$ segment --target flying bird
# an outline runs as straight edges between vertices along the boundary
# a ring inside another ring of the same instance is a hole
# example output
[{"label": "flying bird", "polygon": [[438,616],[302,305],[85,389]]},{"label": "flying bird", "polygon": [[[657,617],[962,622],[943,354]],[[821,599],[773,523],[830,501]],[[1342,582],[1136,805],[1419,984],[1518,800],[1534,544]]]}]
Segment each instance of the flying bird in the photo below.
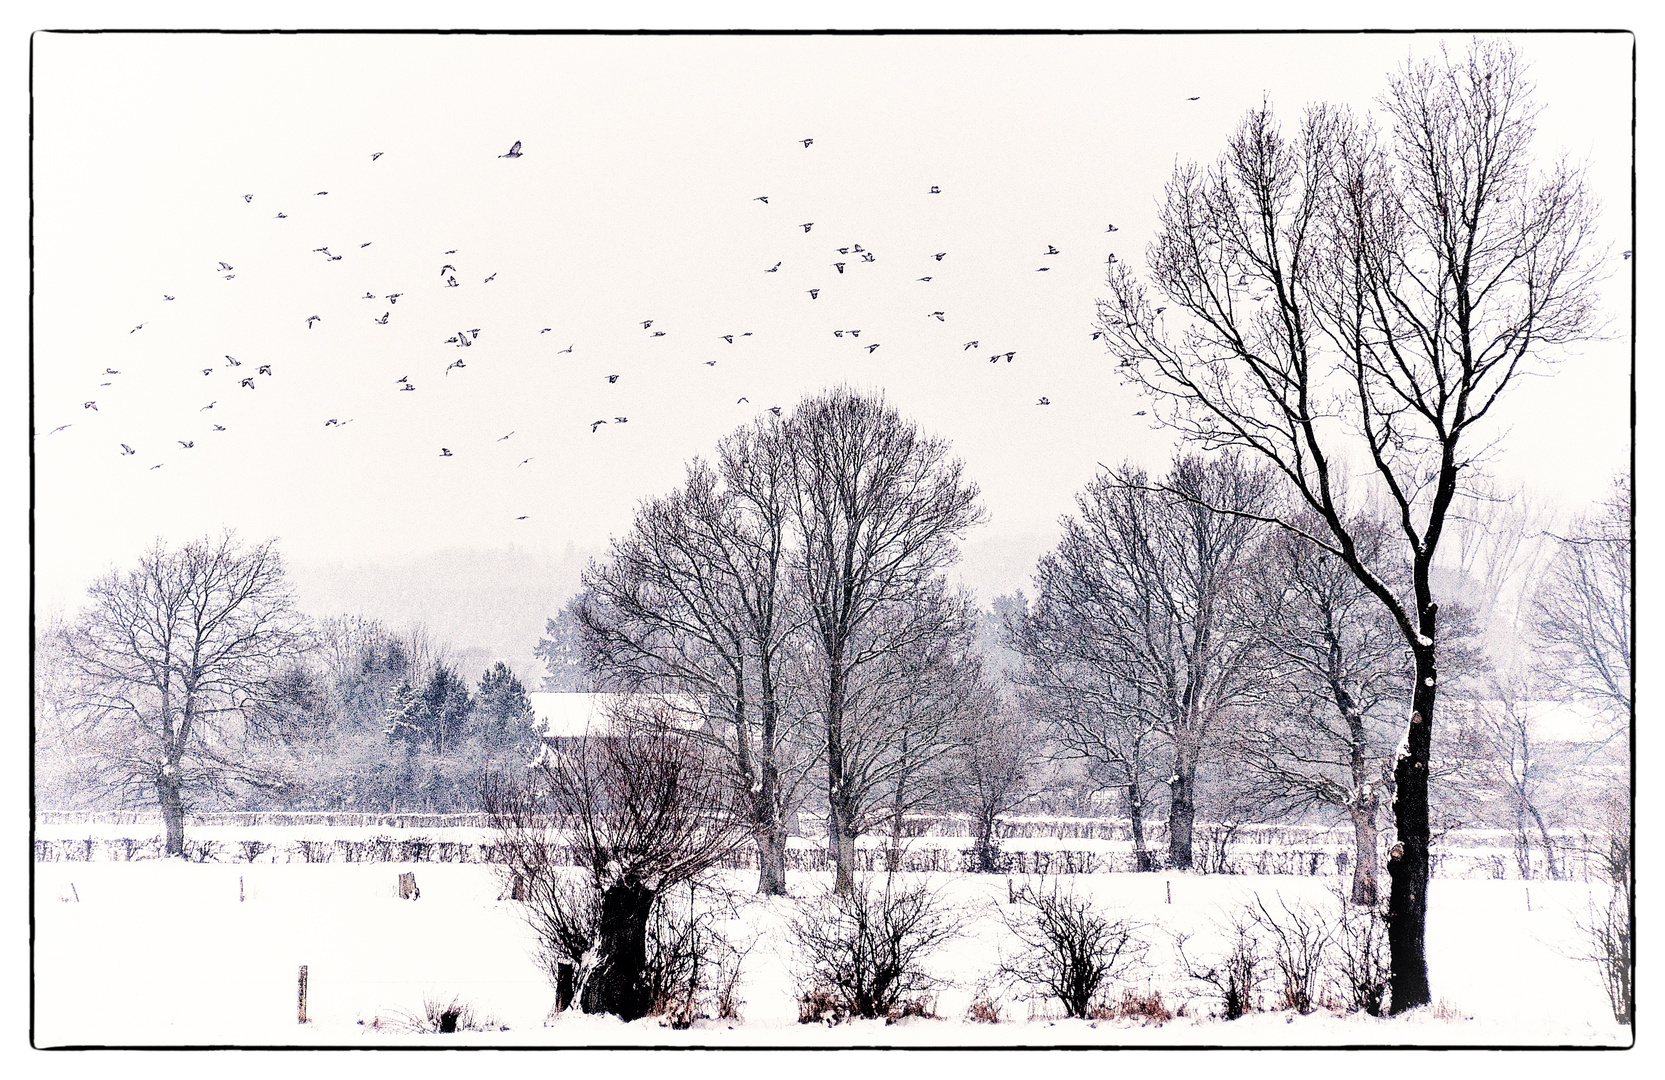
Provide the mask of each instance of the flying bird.
[{"label": "flying bird", "polygon": [[374,161],[378,159],[382,156],[383,152],[374,152],[371,156],[371,160]]},{"label": "flying bird", "polygon": [[938,319],[938,321],[945,321],[945,313],[941,311],[935,311],[930,313],[928,317],[934,317]]},{"label": "flying bird", "polygon": [[371,242],[365,242],[360,245],[361,249],[371,246]]},{"label": "flying bird", "polygon": [[875,261],[875,256],[870,252],[868,253],[863,253],[862,257],[862,261],[870,263]]},{"label": "flying bird", "polygon": [[517,468],[531,462],[534,458],[530,457],[526,459],[523,459],[519,464],[518,462]]},{"label": "flying bird", "polygon": [[239,385],[250,389],[254,389],[254,377],[246,377],[241,380]]},{"label": "flying bird", "polygon": [[974,340],[966,343],[965,344],[962,351],[968,351],[970,349],[979,345],[979,341]]},{"label": "flying bird", "polygon": [[246,203],[252,202],[253,194],[244,194],[242,197],[244,198]]},{"label": "flying bird", "polygon": [[512,430],[511,432],[501,437],[497,441],[504,441],[515,433]]},{"label": "flying bird", "polygon": [[613,419],[615,423],[623,424],[628,422],[628,418],[621,416],[617,416]]},{"label": "flying bird", "polygon": [[1185,99],[1188,101],[1196,101],[1200,100],[1200,96],[1192,96]]},{"label": "flying bird", "polygon": [[171,295],[164,294],[163,299],[165,301],[172,301],[176,298]]},{"label": "flying bird", "polygon": [[778,418],[781,414],[782,410],[780,406],[771,406],[768,411]]},{"label": "flying bird", "polygon": [[930,276],[925,276],[916,280],[923,282],[930,282],[933,278]]},{"label": "flying bird", "polygon": [[838,273],[842,274],[846,264],[843,262],[837,262],[832,264],[836,269]]},{"label": "flying bird", "polygon": [[713,361],[709,361],[703,362],[705,366],[715,366],[716,361],[712,360]]},{"label": "flying bird", "polygon": [[412,384],[406,384],[400,388],[400,392],[413,391],[417,388]]},{"label": "flying bird", "polygon": [[122,374],[118,371],[107,367],[104,372],[104,374],[111,375],[117,375]]},{"label": "flying bird", "polygon": [[1132,415],[1137,416],[1145,416],[1147,411],[1143,410],[1139,410]]},{"label": "flying bird", "polygon": [[592,422],[591,425],[592,435],[597,430],[599,426],[605,425],[607,421],[603,419]]},{"label": "flying bird", "polygon": [[940,194],[940,187],[936,185],[932,185],[929,190],[929,193],[934,194]]},{"label": "flying bird", "polygon": [[1050,255],[1054,255],[1060,253],[1056,247],[1049,244],[1045,254]]},{"label": "flying bird", "polygon": [[517,140],[513,145],[508,152],[502,155],[497,155],[501,158],[517,158],[522,156],[521,148],[522,142]]},{"label": "flying bird", "polygon": [[204,368],[206,369],[201,369],[204,376],[212,375],[213,369],[211,368]]},{"label": "flying bird", "polygon": [[641,323],[644,330],[648,329],[651,327],[653,320],[645,320]]},{"label": "flying bird", "polygon": [[817,289],[811,289],[807,291],[813,300],[818,298],[818,296],[820,289],[816,288]]},{"label": "flying bird", "polygon": [[656,337],[666,336],[666,333],[663,331],[654,331],[651,336]]},{"label": "flying bird", "polygon": [[241,361],[239,361],[227,354],[225,358],[228,362],[228,366],[241,366]]},{"label": "flying bird", "polygon": [[94,411],[98,411],[96,401],[89,400],[83,403],[83,409],[90,409]]},{"label": "flying bird", "polygon": [[288,216],[284,213],[280,212],[274,216],[278,219],[283,219]]},{"label": "flying bird", "polygon": [[810,232],[814,222],[809,223],[802,223],[801,226],[806,234]]},{"label": "flying bird", "polygon": [[271,375],[272,373],[270,364],[258,365],[257,373],[263,375]]},{"label": "flying bird", "polygon": [[447,271],[455,272],[455,267],[449,264],[445,264],[439,271],[440,276],[446,276]]},{"label": "flying bird", "polygon": [[194,440],[190,441],[176,440],[184,448],[188,449],[194,447]]},{"label": "flying bird", "polygon": [[813,138],[807,138],[800,140],[803,146],[807,149],[813,142]]},{"label": "flying bird", "polygon": [[388,300],[390,304],[396,304],[397,299],[403,294],[389,294],[383,298]]},{"label": "flying bird", "polygon": [[494,280],[497,275],[494,271],[494,273],[486,278],[483,283],[489,283]]},{"label": "flying bird", "polygon": [[743,396],[738,399],[737,400],[736,404],[743,403],[749,403],[749,399]]},{"label": "flying bird", "polygon": [[1108,233],[1113,233],[1119,231],[1117,226],[1112,223],[1108,225],[1107,230]]},{"label": "flying bird", "polygon": [[133,449],[123,442],[121,445],[120,443],[122,456],[132,455],[136,453]]},{"label": "flying bird", "polygon": [[572,353],[574,346],[570,344],[567,348],[558,351],[556,355],[567,354]]},{"label": "flying bird", "polygon": [[452,368],[464,368],[466,365],[463,360],[459,358],[459,359],[450,364],[445,371],[446,376]]},{"label": "flying bird", "polygon": [[138,330],[143,328],[145,324],[142,323],[130,330],[130,334]]},{"label": "flying bird", "polygon": [[452,452],[447,448],[442,447],[440,456],[447,457],[454,456]]},{"label": "flying bird", "polygon": [[607,380],[609,384],[616,383],[620,376],[616,374],[611,374],[607,376]]},{"label": "flying bird", "polygon": [[234,270],[235,268],[221,260],[218,265],[218,268],[221,272]]},{"label": "flying bird", "polygon": [[459,287],[455,275],[446,277],[446,287]]},{"label": "flying bird", "polygon": [[1039,405],[1050,405],[1051,403],[1049,398],[1042,396],[1037,403]]},{"label": "flying bird", "polygon": [[755,198],[751,201],[759,201],[768,204],[768,196],[760,196]]},{"label": "flying bird", "polygon": [[553,328],[543,328],[539,331],[541,336],[541,334],[551,332]]},{"label": "flying bird", "polygon": [[162,464],[159,463],[150,467],[150,471],[153,471],[162,467]]},{"label": "flying bird", "polygon": [[307,318],[307,327],[310,331],[312,324],[317,321],[321,321],[321,317],[315,315]]},{"label": "flying bird", "polygon": [[733,334],[727,335],[722,335],[723,340],[732,345],[733,341]]},{"label": "flying bird", "polygon": [[381,318],[371,320],[375,323],[382,325],[388,324],[390,312],[384,312],[384,314]]},{"label": "flying bird", "polygon": [[522,515],[515,518],[515,520],[520,521],[527,520],[528,515]]},{"label": "flying bird", "polygon": [[1625,260],[1629,260],[1633,253],[1631,250],[1626,250],[1622,252],[1622,258]]},{"label": "flying bird", "polygon": [[777,262],[774,266],[764,271],[770,273],[777,272],[782,264],[781,262]]},{"label": "flying bird", "polygon": [[944,258],[947,253],[942,251],[941,253],[937,253],[933,256],[936,261],[940,261]]},{"label": "flying bird", "polygon": [[314,194],[320,196],[328,195],[328,191],[320,191]]},{"label": "flying bird", "polygon": [[217,424],[213,425],[213,430],[218,432],[227,430],[226,428],[220,425]]},{"label": "flying bird", "polygon": [[216,401],[212,401],[207,405],[199,409],[199,411],[206,411],[214,408],[217,403],[217,398]]},{"label": "flying bird", "polygon": [[1050,270],[1050,267],[1040,267],[1042,268],[1037,268],[1037,272],[1044,272]]},{"label": "flying bird", "polygon": [[361,299],[376,299],[375,294],[368,292]]},{"label": "flying bird", "polygon": [[876,343],[865,347],[870,354],[879,347],[880,347],[878,343]]},{"label": "flying bird", "polygon": [[407,376],[403,376],[398,380],[396,380],[396,383],[408,383],[408,374]]},{"label": "flying bird", "polygon": [[63,424],[49,432],[48,435],[55,434],[73,425],[71,424]]}]

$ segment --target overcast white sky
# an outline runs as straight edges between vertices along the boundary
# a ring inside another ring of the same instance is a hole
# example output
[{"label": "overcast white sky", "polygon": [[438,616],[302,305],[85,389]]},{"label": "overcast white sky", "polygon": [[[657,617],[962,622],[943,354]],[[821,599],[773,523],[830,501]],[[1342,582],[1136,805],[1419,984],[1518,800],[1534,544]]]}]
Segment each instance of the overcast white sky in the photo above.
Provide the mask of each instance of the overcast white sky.
[{"label": "overcast white sky", "polygon": [[[154,536],[176,541],[229,525],[248,537],[277,536],[293,562],[404,561],[449,548],[590,549],[627,528],[634,504],[677,483],[685,461],[761,410],[840,382],[883,390],[904,413],[952,442],[983,491],[990,521],[968,545],[967,579],[985,592],[1024,583],[1008,563],[1032,561],[1099,462],[1162,465],[1172,449],[1090,334],[1107,254],[1141,264],[1162,186],[1178,159],[1212,159],[1243,112],[1268,98],[1291,123],[1311,100],[1369,107],[1392,68],[1439,47],[1435,36],[763,37],[39,36],[34,40],[36,563],[41,604],[71,603],[97,571],[128,562]],[[1542,107],[1537,148],[1587,162],[1615,265],[1604,294],[1612,335],[1515,392],[1494,470],[1572,508],[1595,498],[1628,455],[1629,301],[1631,39],[1622,35],[1523,36]],[[478,343],[464,349],[445,339],[477,327]]]}]

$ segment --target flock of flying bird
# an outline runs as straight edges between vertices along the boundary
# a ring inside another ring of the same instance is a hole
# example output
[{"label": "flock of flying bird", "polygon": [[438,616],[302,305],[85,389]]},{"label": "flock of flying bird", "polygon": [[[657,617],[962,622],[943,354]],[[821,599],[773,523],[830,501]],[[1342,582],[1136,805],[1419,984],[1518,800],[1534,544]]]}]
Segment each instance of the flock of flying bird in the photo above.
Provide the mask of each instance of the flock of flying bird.
[{"label": "flock of flying bird", "polygon": [[[222,362],[199,369],[205,378],[230,369],[236,389],[254,391],[265,377],[275,378],[272,363],[256,364],[253,376],[236,370],[244,363],[227,354]],[[828,249],[839,257],[827,265],[840,277],[858,272],[861,267],[878,262],[878,254],[855,241]],[[367,301],[384,300],[382,315],[369,317],[372,324],[387,325],[405,292],[379,293],[367,290],[360,299]],[[459,329],[444,341],[459,350],[468,350],[480,340],[482,328]],[[834,338],[847,338],[871,356],[883,347],[879,341],[861,342],[862,328],[833,329]],[[439,288],[462,288],[456,264],[446,261],[438,268]],[[935,272],[918,276],[917,282],[931,283],[950,253],[946,251],[930,252],[926,266]],[[592,435],[603,426],[628,424],[629,416],[615,415],[587,422]],[[987,353],[988,364],[1011,363],[1019,356],[1017,350],[1003,349]],[[310,249],[327,263],[341,261],[343,257],[327,245]],[[407,374],[394,381],[395,393],[414,393],[418,388]],[[227,280],[236,279],[237,267],[220,260],[213,272]],[[651,338],[666,338],[665,329],[654,329],[654,318],[640,321],[642,331]],[[459,355],[444,368],[443,376],[468,368],[465,356]],[[330,417],[321,421],[324,428],[340,429],[353,422],[352,418]],[[100,387],[109,387],[122,372],[107,366]],[[523,157],[522,143],[518,140],[501,158],[512,160]],[[739,338],[754,337],[752,330],[720,335],[730,346]],[[982,339],[972,339],[962,343],[961,352],[981,351]],[[136,456],[138,451],[126,442],[117,443],[121,457]],[[826,285],[805,289],[810,301],[818,301]],[[196,438],[175,439],[182,451],[196,448]],[[324,320],[315,313],[304,319],[308,332]],[[81,404],[84,410],[98,410],[98,396],[91,396]],[[946,323],[947,312],[933,309],[924,316]],[[762,271],[771,275],[780,272],[786,261],[780,260]],[[817,223],[808,220],[794,226],[809,235]],[[1041,258],[1062,254],[1056,246],[1047,243]],[[458,456],[451,448],[441,446],[438,455],[444,459]],[[221,399],[215,398],[197,411],[212,411]],[[940,185],[930,185],[926,195],[941,196]],[[815,144],[812,137],[798,140],[806,151]],[[750,200],[768,206],[769,195],[758,195]],[[214,422],[209,434],[227,431],[225,426]],[[619,383],[619,373],[606,375],[608,385]],[[775,404],[766,410],[778,418],[783,410]],[[47,434],[57,434],[73,425],[66,422]],[[576,345],[570,344],[556,355],[573,354]],[[499,276],[495,272],[482,279],[482,284],[490,284]],[[254,193],[241,195],[245,205],[254,203]],[[141,322],[128,332],[139,333],[149,324]],[[1051,405],[1050,398],[1043,396],[1035,403],[1040,406]],[[1035,272],[1050,272],[1052,265],[1035,266]],[[163,303],[177,300],[173,294],[163,293]],[[287,219],[289,215],[279,210],[273,220]],[[528,456],[517,463],[517,468],[535,460]],[[749,404],[749,397],[741,396],[735,404]],[[553,327],[542,327],[538,334],[553,333]],[[513,435],[513,431],[495,440],[501,443]],[[372,241],[360,242],[359,249],[371,247]],[[370,155],[373,162],[383,156],[381,151]],[[444,251],[446,257],[456,255],[456,248]],[[1106,232],[1115,233],[1118,227],[1111,223]],[[328,196],[328,190],[317,191],[315,196]],[[708,360],[702,363],[713,367],[718,361]],[[152,470],[164,467],[159,463],[149,466]]]}]

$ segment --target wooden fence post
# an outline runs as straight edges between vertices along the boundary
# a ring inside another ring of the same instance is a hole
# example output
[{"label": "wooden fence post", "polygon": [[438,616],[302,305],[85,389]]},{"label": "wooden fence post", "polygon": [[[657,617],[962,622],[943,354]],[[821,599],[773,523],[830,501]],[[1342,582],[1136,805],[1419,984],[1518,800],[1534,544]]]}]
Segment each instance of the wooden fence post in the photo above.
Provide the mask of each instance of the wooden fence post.
[{"label": "wooden fence post", "polygon": [[298,1024],[305,1024],[309,1022],[307,1014],[308,974],[308,966],[303,964],[299,966],[298,983]]}]

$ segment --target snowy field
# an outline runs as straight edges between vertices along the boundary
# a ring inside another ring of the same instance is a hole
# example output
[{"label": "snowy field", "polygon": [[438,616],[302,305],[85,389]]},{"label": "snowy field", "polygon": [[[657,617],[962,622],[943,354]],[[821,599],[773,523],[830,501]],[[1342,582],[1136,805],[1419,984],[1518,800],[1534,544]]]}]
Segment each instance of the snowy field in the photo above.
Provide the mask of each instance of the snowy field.
[{"label": "snowy field", "polygon": [[[1262,1045],[1628,1045],[1631,1033],[1613,1022],[1593,965],[1573,959],[1581,950],[1574,923],[1584,913],[1588,887],[1577,882],[1436,880],[1432,883],[1428,951],[1437,1007],[1388,1021],[1357,1014],[1265,1012],[1228,1022],[1207,1016],[1217,1003],[1176,974],[1169,931],[1194,932],[1188,953],[1210,953],[1217,924],[1255,893],[1334,905],[1332,877],[1096,874],[1067,879],[1102,905],[1149,926],[1147,968],[1121,985],[1160,992],[1170,1009],[1187,1002],[1186,1013],[1160,1025],[1060,1019],[1058,1006],[996,988],[1002,1023],[967,1020],[968,1005],[1015,942],[1000,916],[1009,885],[1003,876],[923,874],[954,912],[961,933],[926,965],[944,982],[935,995],[935,1018],[801,1026],[784,921],[797,901],[826,888],[826,874],[792,874],[793,900],[750,897],[756,874],[737,870],[719,875],[739,903],[722,932],[741,947],[755,941],[742,968],[740,1018],[675,1031],[651,1017],[631,1024],[569,1012],[551,1016],[554,992],[532,957],[532,936],[489,865],[429,863],[191,863],[145,860],[41,863],[35,867],[35,1045],[677,1046]],[[458,998],[492,1029],[440,1036],[409,1030],[428,999],[446,1002]],[[296,1023],[297,969],[309,968],[308,1025]],[[416,873],[420,899],[398,899],[399,872]]]}]

